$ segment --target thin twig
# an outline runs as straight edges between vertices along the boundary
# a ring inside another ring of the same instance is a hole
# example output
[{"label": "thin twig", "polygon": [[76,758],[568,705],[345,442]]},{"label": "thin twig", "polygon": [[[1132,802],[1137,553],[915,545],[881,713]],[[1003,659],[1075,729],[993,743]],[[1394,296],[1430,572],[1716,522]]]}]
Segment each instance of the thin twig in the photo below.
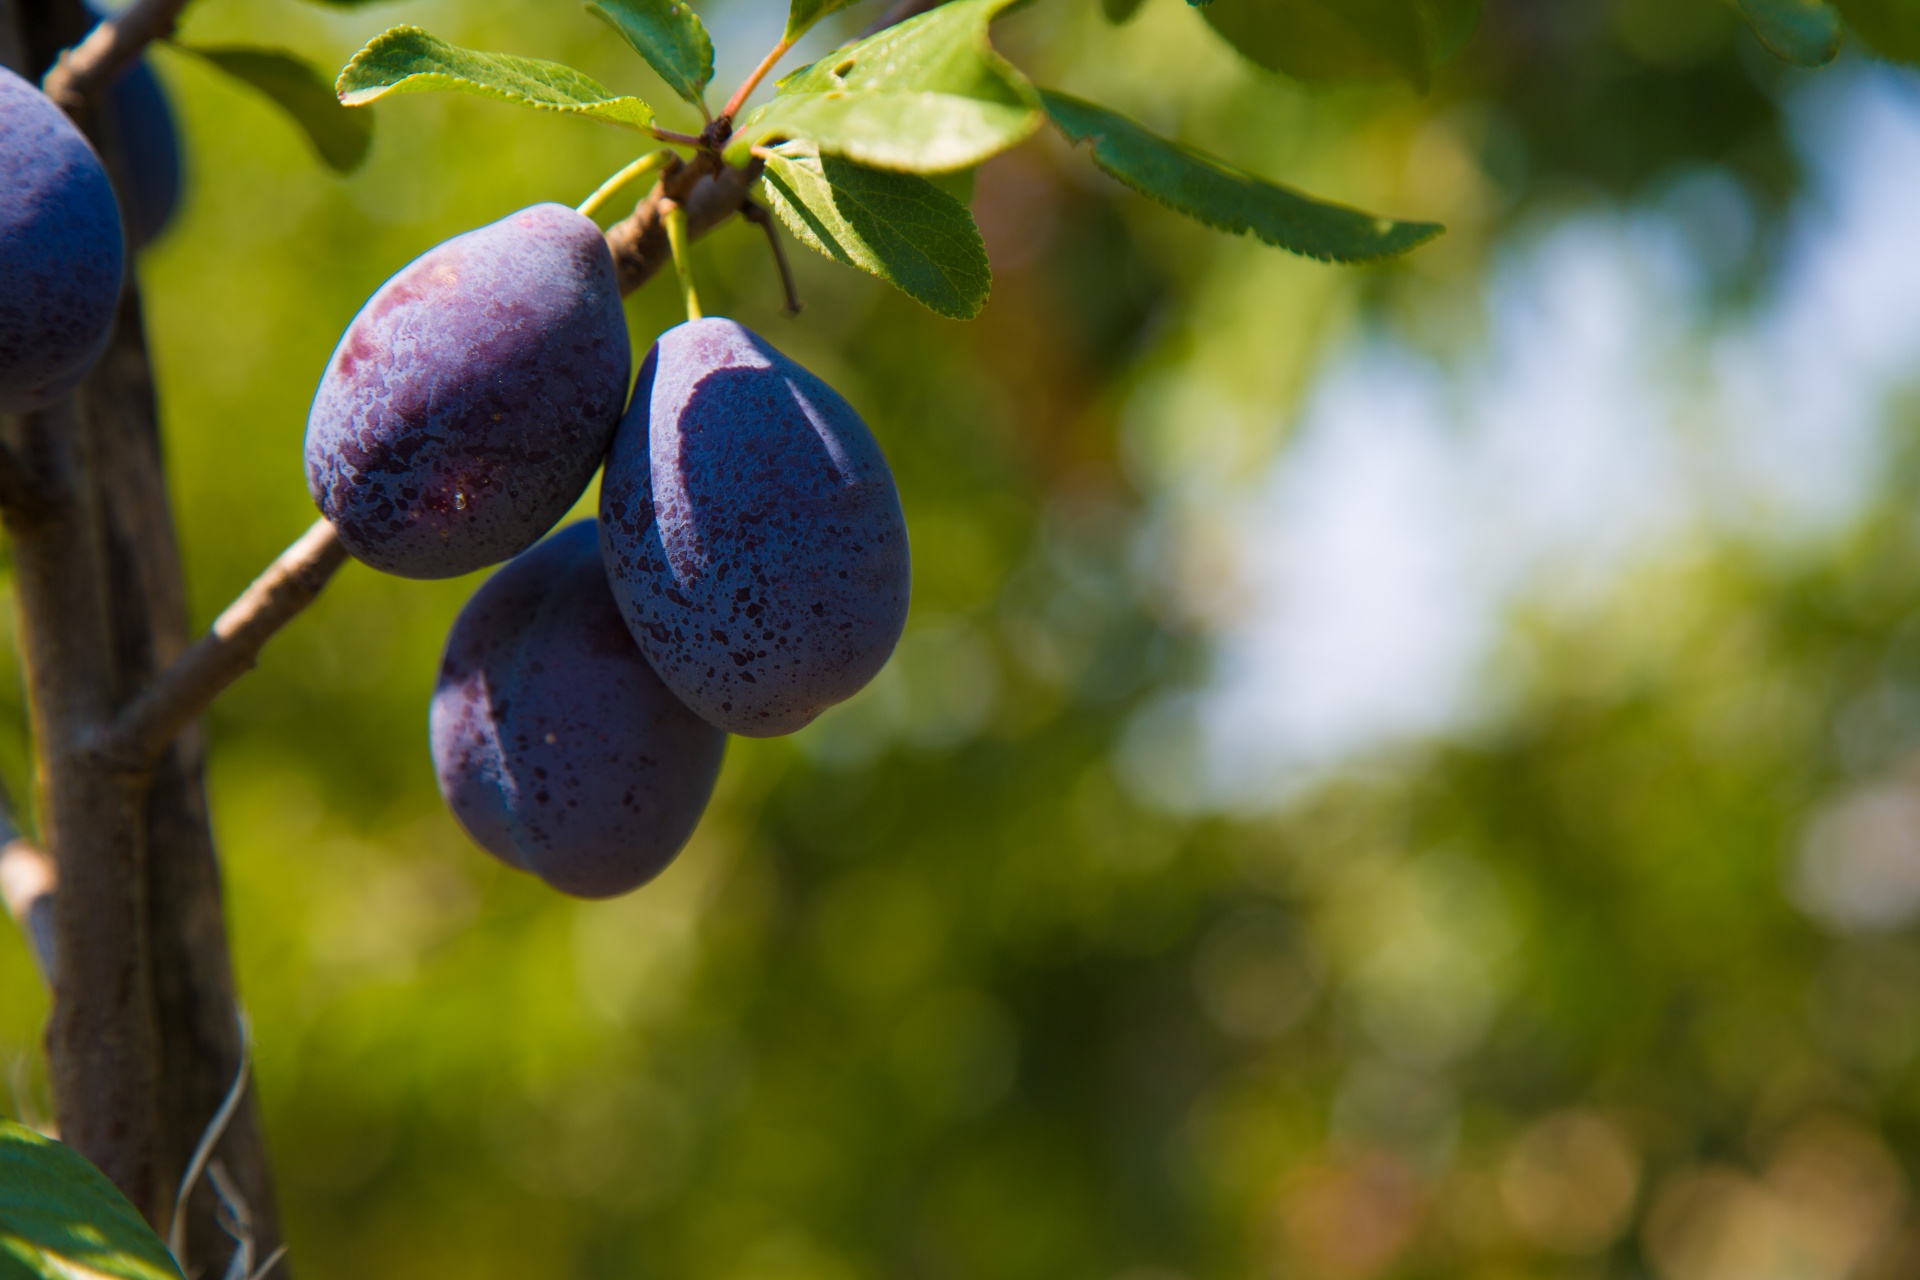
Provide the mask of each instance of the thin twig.
[{"label": "thin twig", "polygon": [[723,109],[718,119],[731,125],[756,87],[792,47],[793,40],[783,38],[761,61],[736,90]]},{"label": "thin twig", "polygon": [[136,773],[151,767],[180,732],[206,709],[217,695],[254,666],[263,644],[313,602],[348,555],[331,525],[322,518],[295,542],[216,619],[209,633],[164,670],[108,724],[89,737],[88,749],[112,769]]},{"label": "thin twig", "polygon": [[706,144],[701,137],[662,128],[658,126],[650,126],[649,132],[655,139],[673,144],[695,148],[703,148]]},{"label": "thin twig", "polygon": [[190,0],[138,0],[128,9],[102,21],[78,44],[62,52],[41,83],[46,95],[71,114],[79,110],[137,58],[150,42],[172,34],[178,16]]},{"label": "thin twig", "polygon": [[[672,153],[665,150],[658,150],[639,157],[603,182],[576,210],[584,216],[591,218],[624,188],[633,182],[663,167],[674,158]],[[0,494],[0,503],[5,500]]]},{"label": "thin twig", "polygon": [[798,316],[804,305],[799,296],[796,282],[770,211],[750,199],[742,205],[741,214],[746,221],[762,228],[766,236],[780,276],[785,298],[785,311],[788,316]]}]

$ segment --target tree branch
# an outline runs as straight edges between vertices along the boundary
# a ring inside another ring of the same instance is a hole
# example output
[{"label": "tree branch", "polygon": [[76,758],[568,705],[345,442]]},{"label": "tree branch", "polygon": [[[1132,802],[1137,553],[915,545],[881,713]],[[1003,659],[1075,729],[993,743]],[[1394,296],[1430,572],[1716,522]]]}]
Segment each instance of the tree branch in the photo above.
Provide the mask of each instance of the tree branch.
[{"label": "tree branch", "polygon": [[86,104],[138,58],[149,43],[170,34],[189,0],[137,0],[129,9],[102,21],[78,44],[63,51],[41,82],[44,93],[71,115],[85,108]]},{"label": "tree branch", "polygon": [[253,667],[266,641],[313,602],[348,556],[332,526],[322,518],[295,542],[216,619],[210,631],[162,672],[107,725],[90,736],[86,747],[114,771],[136,773],[149,770],[177,735],[206,709],[218,694]]},{"label": "tree branch", "polygon": [[757,159],[744,169],[725,165],[705,151],[688,161],[671,164],[647,197],[641,201],[629,217],[609,228],[606,234],[614,259],[621,294],[632,294],[672,261],[664,217],[666,203],[676,202],[686,211],[688,235],[696,239],[724,223],[742,208],[763,167]]}]

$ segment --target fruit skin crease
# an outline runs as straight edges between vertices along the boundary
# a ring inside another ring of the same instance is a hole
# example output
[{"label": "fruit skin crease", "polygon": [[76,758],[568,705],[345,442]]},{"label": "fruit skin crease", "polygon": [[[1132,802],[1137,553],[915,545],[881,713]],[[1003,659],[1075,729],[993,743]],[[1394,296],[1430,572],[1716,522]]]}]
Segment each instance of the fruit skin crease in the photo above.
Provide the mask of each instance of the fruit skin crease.
[{"label": "fruit skin crease", "polygon": [[110,182],[93,148],[65,114],[32,84],[0,66],[0,413],[30,412],[45,407],[75,389],[106,347],[121,289],[126,256],[120,214]]},{"label": "fruit skin crease", "polygon": [[631,356],[610,249],[593,222],[558,204],[540,204],[445,242],[415,260],[380,288],[350,324],[329,362],[310,412],[305,452],[310,492],[351,553],[376,569],[411,578],[451,577],[506,560],[534,543],[561,519],[587,485],[608,447],[624,401]]},{"label": "fruit skin crease", "polygon": [[734,734],[772,736],[797,730],[868,683],[890,656],[904,626],[910,588],[909,550],[899,498],[883,454],[856,412],[826,384],[734,321],[710,317],[669,329],[650,350],[609,457],[601,493],[601,543],[615,597],[635,637],[666,684],[697,713]]},{"label": "fruit skin crease", "polygon": [[432,752],[441,793],[467,834],[496,857],[574,896],[597,898],[628,892],[656,876],[688,841],[711,794],[724,752],[725,735],[676,701],[632,641],[608,590],[593,520],[571,525],[503,567],[469,600],[450,633],[429,715]]}]

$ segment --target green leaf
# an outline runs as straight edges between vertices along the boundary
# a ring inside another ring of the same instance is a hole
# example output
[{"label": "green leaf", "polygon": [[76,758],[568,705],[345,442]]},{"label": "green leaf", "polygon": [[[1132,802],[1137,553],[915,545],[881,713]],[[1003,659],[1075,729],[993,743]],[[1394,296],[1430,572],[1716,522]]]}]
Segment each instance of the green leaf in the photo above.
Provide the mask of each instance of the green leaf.
[{"label": "green leaf", "polygon": [[1072,143],[1092,141],[1092,158],[1101,169],[1138,191],[1208,225],[1238,233],[1249,233],[1269,244],[1328,262],[1363,262],[1401,254],[1440,234],[1443,228],[1435,223],[1394,221],[1318,200],[1243,173],[1222,162],[1155,135],[1106,108],[1044,89],[1041,94],[1047,112]]},{"label": "green leaf", "polygon": [[914,172],[933,172],[968,167],[1019,142],[1036,129],[1042,116],[1031,84],[993,51],[988,41],[988,24],[1014,0],[952,0],[936,9],[840,49],[780,81],[778,96],[748,115],[737,128],[725,154],[730,163],[745,164],[751,146],[786,140],[812,140],[822,152],[840,155],[873,167]]},{"label": "green leaf", "polygon": [[822,156],[811,143],[789,141],[767,157],[764,177],[767,202],[797,239],[832,259],[885,279],[937,313],[961,320],[977,315],[990,289],[991,277],[983,242],[967,208],[951,195],[919,176],[869,168],[833,155]]},{"label": "green leaf", "polygon": [[1103,14],[1108,21],[1116,25],[1124,24],[1134,16],[1145,0],[1101,0]]},{"label": "green leaf", "polygon": [[854,0],[790,0],[789,13],[783,39],[790,45],[822,18],[854,2]]},{"label": "green leaf", "polygon": [[1804,66],[1821,66],[1833,60],[1839,52],[1841,19],[1838,12],[1823,0],[1735,0],[1735,6],[1763,45],[1776,56],[1788,62]]},{"label": "green leaf", "polygon": [[1920,62],[1920,0],[1833,0],[1847,21],[1879,54],[1892,59],[1909,62]]},{"label": "green leaf", "polygon": [[175,44],[224,73],[252,87],[275,103],[304,131],[322,160],[336,172],[350,173],[364,161],[370,147],[374,125],[372,113],[352,111],[342,105],[317,68],[285,51],[237,46],[211,47]]},{"label": "green leaf", "polygon": [[1263,67],[1307,82],[1401,77],[1424,92],[1435,67],[1458,50],[1470,35],[1478,16],[1480,0],[1213,0],[1205,6],[1206,20],[1242,54]]},{"label": "green leaf", "polygon": [[702,91],[712,78],[714,67],[713,45],[705,26],[683,0],[591,0],[585,7],[617,30],[678,96],[697,106],[702,102]]},{"label": "green leaf", "polygon": [[181,1280],[181,1275],[164,1245],[108,1179],[72,1149],[14,1123],[0,1120],[0,1280],[78,1280],[97,1276],[114,1280]]},{"label": "green leaf", "polygon": [[496,98],[539,109],[581,114],[644,132],[654,119],[652,109],[639,98],[615,95],[584,74],[562,64],[509,55],[467,50],[447,43],[415,26],[396,26],[378,36],[350,59],[335,84],[340,102],[357,107],[391,94],[438,90],[456,90]]}]

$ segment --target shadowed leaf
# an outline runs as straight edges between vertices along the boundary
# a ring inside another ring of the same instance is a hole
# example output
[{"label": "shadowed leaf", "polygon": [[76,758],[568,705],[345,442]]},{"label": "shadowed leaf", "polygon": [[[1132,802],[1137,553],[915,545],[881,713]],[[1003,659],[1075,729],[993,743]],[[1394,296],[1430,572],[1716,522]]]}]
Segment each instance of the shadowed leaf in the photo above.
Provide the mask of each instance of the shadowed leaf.
[{"label": "shadowed leaf", "polygon": [[1244,56],[1266,68],[1307,82],[1400,77],[1424,92],[1435,67],[1463,46],[1477,20],[1481,0],[1212,0],[1204,6],[1206,20]]},{"label": "shadowed leaf", "polygon": [[241,81],[275,102],[306,134],[322,160],[335,171],[347,174],[360,166],[370,149],[374,123],[372,113],[353,111],[342,105],[319,71],[306,62],[283,51],[235,46],[210,47],[177,45],[231,77]]},{"label": "shadowed leaf", "polygon": [[795,237],[824,255],[887,280],[940,315],[968,320],[978,313],[988,293],[991,277],[983,242],[967,208],[952,195],[918,176],[868,168],[835,156],[821,156],[810,143],[788,142],[766,157],[765,188],[768,202]]},{"label": "shadowed leaf", "polygon": [[1823,0],[1737,0],[1737,8],[1762,44],[1771,52],[1786,61],[1803,66],[1819,66],[1828,63],[1838,54],[1840,42],[1840,17],[1837,11]]},{"label": "shadowed leaf", "polygon": [[1152,134],[1126,118],[1096,105],[1046,90],[1041,95],[1050,116],[1073,143],[1089,142],[1096,165],[1132,188],[1210,226],[1251,235],[1271,245],[1325,261],[1364,262],[1401,254],[1440,234],[1443,228],[1434,223],[1394,221],[1318,200],[1240,172],[1222,162]]}]

